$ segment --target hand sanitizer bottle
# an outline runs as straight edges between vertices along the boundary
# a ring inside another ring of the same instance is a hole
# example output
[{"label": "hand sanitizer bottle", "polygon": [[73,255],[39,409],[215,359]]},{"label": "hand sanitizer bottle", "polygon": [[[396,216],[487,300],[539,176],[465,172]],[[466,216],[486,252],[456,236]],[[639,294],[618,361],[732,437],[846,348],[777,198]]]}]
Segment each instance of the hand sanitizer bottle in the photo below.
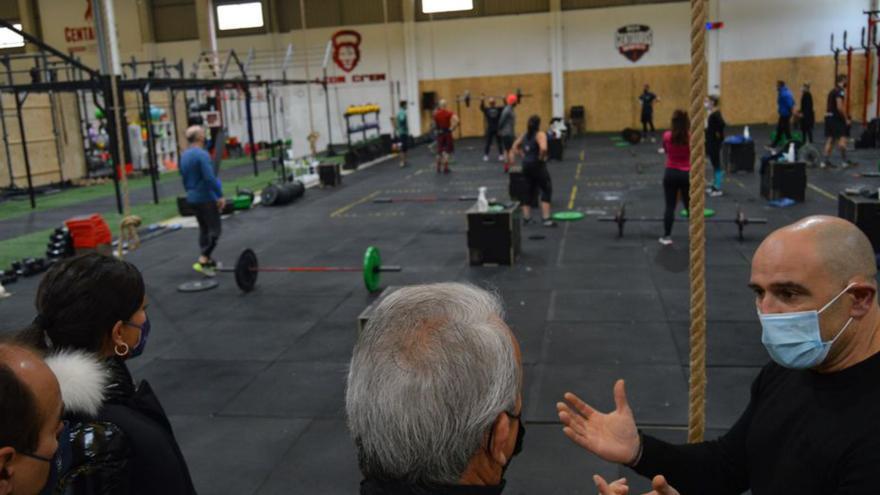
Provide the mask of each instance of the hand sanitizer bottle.
[{"label": "hand sanitizer bottle", "polygon": [[486,197],[486,193],[487,187],[479,187],[479,191],[477,200],[476,204],[478,212],[487,212],[489,208],[488,201]]}]

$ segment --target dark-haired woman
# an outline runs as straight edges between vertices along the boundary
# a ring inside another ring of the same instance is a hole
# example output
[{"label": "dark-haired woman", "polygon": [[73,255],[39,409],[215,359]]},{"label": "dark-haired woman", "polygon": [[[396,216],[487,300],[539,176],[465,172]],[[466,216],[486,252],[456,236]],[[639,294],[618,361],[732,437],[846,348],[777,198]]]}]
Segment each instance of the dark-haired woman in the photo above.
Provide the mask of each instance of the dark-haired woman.
[{"label": "dark-haired woman", "polygon": [[87,254],[62,261],[51,268],[40,283],[36,298],[37,315],[33,324],[22,333],[22,338],[33,345],[54,352],[79,350],[93,353],[103,360],[110,378],[101,403],[95,414],[67,414],[74,460],[73,468],[62,477],[55,492],[75,495],[110,494],[134,495],[161,494],[191,495],[195,493],[185,460],[176,442],[169,420],[147,382],[135,385],[126,363],[143,352],[148,342],[150,324],[146,313],[145,286],[140,272],[131,263],[97,254]]},{"label": "dark-haired woman", "polygon": [[551,218],[552,183],[550,175],[546,165],[546,160],[548,147],[546,133],[539,132],[541,120],[539,116],[534,115],[529,118],[527,125],[527,131],[517,139],[512,148],[516,154],[522,156],[522,173],[529,186],[529,201],[525,201],[522,207],[524,222],[527,224],[531,222],[531,207],[536,203],[536,199],[540,200],[542,222],[545,227],[555,227],[556,223]]},{"label": "dark-haired woman", "polygon": [[689,118],[687,112],[677,109],[673,114],[671,125],[671,130],[667,130],[663,136],[663,147],[666,158],[666,167],[663,180],[663,185],[665,200],[664,225],[664,234],[659,240],[660,244],[667,246],[673,243],[671,236],[675,215],[675,210],[680,194],[685,210],[689,210],[689,174],[690,170],[689,129]]}]

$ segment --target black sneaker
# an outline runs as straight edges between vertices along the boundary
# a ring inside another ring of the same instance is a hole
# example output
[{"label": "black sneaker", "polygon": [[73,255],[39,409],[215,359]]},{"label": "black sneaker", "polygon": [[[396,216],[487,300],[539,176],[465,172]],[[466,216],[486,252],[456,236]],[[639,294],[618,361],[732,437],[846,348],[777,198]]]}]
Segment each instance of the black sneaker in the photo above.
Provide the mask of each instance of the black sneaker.
[{"label": "black sneaker", "polygon": [[523,225],[527,225],[526,226],[530,225],[534,223],[534,221],[532,218],[528,217],[524,217],[523,220]]}]

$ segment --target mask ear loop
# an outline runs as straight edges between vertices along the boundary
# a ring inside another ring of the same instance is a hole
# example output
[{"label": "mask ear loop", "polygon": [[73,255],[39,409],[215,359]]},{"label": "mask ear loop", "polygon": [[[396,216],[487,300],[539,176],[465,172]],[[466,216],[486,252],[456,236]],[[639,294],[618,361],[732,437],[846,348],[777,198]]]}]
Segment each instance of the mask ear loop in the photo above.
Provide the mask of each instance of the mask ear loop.
[{"label": "mask ear loop", "polygon": [[854,282],[848,285],[837,295],[830,301],[820,309],[819,308],[818,313],[822,313],[824,311],[835,302],[844,294],[851,288],[857,284]]}]

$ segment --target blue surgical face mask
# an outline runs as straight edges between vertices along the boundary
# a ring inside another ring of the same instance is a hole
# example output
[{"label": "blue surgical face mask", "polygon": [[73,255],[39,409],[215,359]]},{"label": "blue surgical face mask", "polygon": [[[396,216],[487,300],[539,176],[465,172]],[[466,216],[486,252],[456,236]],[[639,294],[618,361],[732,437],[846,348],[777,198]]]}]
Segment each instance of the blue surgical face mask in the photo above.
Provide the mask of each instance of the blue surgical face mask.
[{"label": "blue surgical face mask", "polygon": [[150,319],[147,317],[141,326],[131,322],[127,322],[127,325],[140,329],[141,333],[138,344],[131,349],[129,356],[133,358],[141,355],[145,349],[150,332]]},{"label": "blue surgical face mask", "polygon": [[848,327],[852,321],[852,316],[831,340],[826,342],[822,341],[818,316],[835,302],[855,284],[850,284],[829,302],[819,310],[774,314],[762,314],[758,310],[758,314],[762,327],[762,342],[773,360],[783,367],[794,369],[807,369],[820,365],[826,358],[833,344]]},{"label": "blue surgical face mask", "polygon": [[39,495],[50,495],[54,493],[56,486],[71,467],[73,455],[70,440],[69,424],[65,421],[61,432],[58,438],[58,447],[51,459],[34,454],[22,453],[24,455],[40,461],[49,463],[50,468],[46,482]]}]

